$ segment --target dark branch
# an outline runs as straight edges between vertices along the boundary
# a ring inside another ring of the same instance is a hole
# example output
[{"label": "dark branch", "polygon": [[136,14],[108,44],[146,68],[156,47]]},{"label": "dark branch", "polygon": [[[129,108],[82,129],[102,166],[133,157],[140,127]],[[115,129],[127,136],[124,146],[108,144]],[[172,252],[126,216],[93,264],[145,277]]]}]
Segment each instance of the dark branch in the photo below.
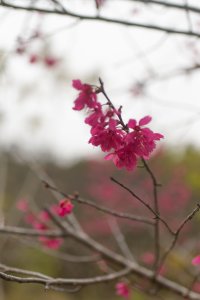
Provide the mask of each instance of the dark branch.
[{"label": "dark branch", "polygon": [[170,34],[186,35],[187,36],[200,37],[200,34],[197,32],[193,32],[185,30],[178,29],[174,29],[169,27],[164,27],[156,25],[150,24],[145,24],[128,21],[100,16],[82,15],[83,14],[74,13],[68,10],[62,11],[48,9],[31,6],[21,6],[6,2],[2,0],[0,4],[0,6],[18,10],[24,10],[32,12],[37,12],[51,14],[56,14],[62,16],[67,16],[75,18],[82,20],[94,21],[111,23],[121,25],[129,26],[143,29],[152,30],[169,33]]}]

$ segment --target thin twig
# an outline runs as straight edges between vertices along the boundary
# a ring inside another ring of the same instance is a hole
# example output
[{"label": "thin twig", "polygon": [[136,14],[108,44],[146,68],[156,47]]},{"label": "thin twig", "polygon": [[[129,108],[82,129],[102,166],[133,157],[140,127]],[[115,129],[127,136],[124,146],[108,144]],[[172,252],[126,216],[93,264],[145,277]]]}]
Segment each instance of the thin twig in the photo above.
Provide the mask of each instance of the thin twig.
[{"label": "thin twig", "polygon": [[117,242],[118,245],[122,252],[125,256],[127,258],[133,261],[135,261],[135,258],[133,256],[132,252],[131,252],[125,239],[125,237],[120,228],[117,222],[114,218],[109,218],[108,221],[108,223],[112,231],[114,237]]},{"label": "thin twig", "polygon": [[[146,170],[150,176],[150,177],[152,181],[153,189],[153,193],[154,209],[157,215],[159,216],[160,214],[159,208],[158,199],[157,189],[159,185],[156,178],[154,174],[150,168],[145,160],[145,159],[142,158],[142,161]],[[156,218],[155,227],[155,254],[154,269],[156,273],[156,271],[158,267],[160,258],[160,228],[159,224],[160,218]]]},{"label": "thin twig", "polygon": [[164,219],[156,213],[152,207],[146,202],[142,199],[129,188],[114,178],[112,176],[110,179],[121,187],[127,191],[135,198],[141,203],[151,212],[152,212],[156,220],[158,217],[159,219],[164,225],[173,236],[174,234],[174,233],[170,227]]},{"label": "thin twig", "polygon": [[167,258],[171,252],[172,250],[175,246],[179,236],[182,230],[187,223],[193,219],[193,218],[200,209],[200,204],[197,204],[197,207],[183,220],[176,231],[175,231],[173,240],[172,240],[171,244],[168,249],[164,254],[162,258],[159,266],[158,271],[161,269]]},{"label": "thin twig", "polygon": [[77,202],[81,204],[87,205],[96,209],[97,210],[119,218],[126,219],[134,221],[141,222],[145,223],[149,225],[153,225],[155,222],[155,221],[149,218],[139,216],[126,213],[118,212],[112,209],[110,209],[106,207],[95,203],[85,199],[78,197],[80,196],[76,194],[75,196],[70,195],[59,190],[55,187],[54,187],[45,181],[42,182],[44,183],[46,188],[50,189],[58,193],[64,197],[70,199],[73,203],[73,201]]},{"label": "thin twig", "polygon": [[199,14],[200,12],[200,8],[190,5],[187,4],[183,5],[176,3],[166,1],[152,0],[129,0],[131,1],[144,3],[148,5],[149,4],[151,4],[163,6],[167,8],[176,9],[186,11],[187,9],[187,11]]}]

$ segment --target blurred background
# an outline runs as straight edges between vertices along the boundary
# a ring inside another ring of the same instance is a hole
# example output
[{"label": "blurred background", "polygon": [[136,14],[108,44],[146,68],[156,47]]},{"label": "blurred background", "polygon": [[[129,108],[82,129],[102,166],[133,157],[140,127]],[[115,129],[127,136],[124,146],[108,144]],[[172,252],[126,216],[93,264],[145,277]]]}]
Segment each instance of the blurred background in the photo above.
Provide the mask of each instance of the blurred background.
[{"label": "blurred background", "polygon": [[[0,5],[0,221],[2,225],[30,226],[18,204],[27,202],[37,215],[43,208],[44,204],[55,203],[55,197],[41,184],[41,179],[51,180],[59,189],[68,193],[79,192],[83,197],[118,210],[149,216],[147,212],[124,191],[110,181],[110,176],[115,176],[132,188],[147,201],[151,202],[151,183],[144,170],[139,167],[133,174],[117,170],[110,163],[104,162],[101,152],[88,144],[89,136],[89,128],[83,121],[87,112],[78,113],[72,109],[76,93],[70,84],[74,78],[97,86],[99,76],[104,80],[106,91],[116,106],[122,105],[125,120],[151,115],[153,119],[151,127],[154,131],[164,134],[165,138],[153,155],[150,164],[162,186],[159,191],[159,199],[162,214],[168,219],[171,226],[175,228],[199,200],[200,176],[199,172],[200,164],[199,139],[200,119],[199,89],[200,69],[200,17],[199,13],[169,8],[165,5],[159,5],[137,1],[106,0],[102,1],[85,0],[61,1],[69,11],[82,16],[102,16],[109,19],[116,19],[187,32],[183,34],[170,34],[165,30],[151,30],[134,26],[119,25],[111,22],[91,21],[78,18],[25,10],[18,10]],[[77,247],[72,240],[67,241],[58,249],[51,249],[43,245],[36,239],[2,236],[0,238],[0,251],[1,263],[41,272],[56,277],[83,277],[100,274],[106,267],[102,261],[88,261],[88,252],[83,246]],[[124,235],[134,257],[144,265],[151,268],[153,263],[153,252],[152,233],[148,227],[136,222],[116,221],[87,207],[76,205],[75,212],[84,230],[96,239],[114,250],[121,252],[112,232],[119,226]],[[93,288],[87,287],[74,294],[52,292],[31,284],[22,286],[14,283],[0,282],[0,300],[36,299],[117,299],[113,284],[97,286]],[[166,262],[164,273],[171,278],[187,286],[198,270],[191,266],[191,258],[200,251],[199,234],[199,217],[197,216],[184,230],[175,251]],[[54,1],[9,1],[10,4],[30,6],[54,10]],[[200,9],[199,0],[189,1],[176,0],[179,5],[186,5]],[[132,299],[150,299],[153,298],[133,288]],[[163,251],[167,248],[170,238],[163,228]],[[200,292],[200,283],[196,282],[194,289]],[[146,283],[136,282],[141,286]]]}]

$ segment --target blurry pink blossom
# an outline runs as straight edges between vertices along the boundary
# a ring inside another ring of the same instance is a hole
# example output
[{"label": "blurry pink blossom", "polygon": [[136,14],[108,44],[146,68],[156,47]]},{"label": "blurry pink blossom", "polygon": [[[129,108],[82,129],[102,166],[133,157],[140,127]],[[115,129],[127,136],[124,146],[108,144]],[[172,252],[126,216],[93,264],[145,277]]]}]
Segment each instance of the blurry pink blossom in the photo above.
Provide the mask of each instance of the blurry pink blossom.
[{"label": "blurry pink blossom", "polygon": [[48,56],[44,57],[44,63],[47,67],[51,68],[56,66],[58,64],[59,60],[56,58],[51,56]]},{"label": "blurry pink blossom", "polygon": [[128,298],[130,295],[130,289],[128,285],[126,284],[128,283],[122,282],[118,282],[115,287],[116,291],[116,294],[125,298]]},{"label": "blurry pink blossom", "polygon": [[59,204],[58,215],[62,217],[64,217],[66,215],[70,214],[72,211],[74,206],[73,205],[69,199],[65,199],[61,200]]},{"label": "blurry pink blossom", "polygon": [[20,199],[17,203],[16,205],[17,209],[23,212],[27,212],[29,208],[28,203],[26,199]]},{"label": "blurry pink blossom", "polygon": [[152,264],[153,264],[155,256],[154,255],[152,252],[146,252],[141,256],[141,260],[145,263],[149,265]]},{"label": "blurry pink blossom", "polygon": [[192,264],[195,265],[195,266],[200,264],[200,255],[197,256],[192,259]]},{"label": "blurry pink blossom", "polygon": [[91,85],[87,84],[83,84],[80,80],[73,80],[72,85],[76,90],[80,91],[80,92],[74,103],[75,104],[73,108],[75,110],[81,110],[86,107],[91,108],[96,108],[97,98],[96,94]]},{"label": "blurry pink blossom", "polygon": [[39,58],[37,54],[31,54],[29,57],[29,62],[32,64],[34,64],[38,62]]},{"label": "blurry pink blossom", "polygon": [[55,238],[49,238],[41,236],[40,238],[39,236],[39,241],[45,246],[51,249],[57,250],[61,245],[63,241],[61,240],[63,239]]}]

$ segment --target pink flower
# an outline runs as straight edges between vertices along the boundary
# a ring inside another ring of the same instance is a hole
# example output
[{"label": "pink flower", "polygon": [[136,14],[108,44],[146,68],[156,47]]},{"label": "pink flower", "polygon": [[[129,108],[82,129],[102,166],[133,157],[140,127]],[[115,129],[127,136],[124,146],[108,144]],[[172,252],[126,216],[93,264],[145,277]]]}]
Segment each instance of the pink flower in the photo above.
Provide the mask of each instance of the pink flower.
[{"label": "pink flower", "polygon": [[150,155],[156,146],[156,145],[155,141],[160,140],[164,136],[158,133],[155,133],[148,128],[141,128],[146,125],[151,121],[151,117],[150,116],[146,116],[139,121],[138,126],[136,120],[132,119],[130,119],[128,123],[128,127],[133,130],[132,132],[128,133],[126,139],[126,143],[131,143],[135,146],[134,147],[135,154],[141,157],[145,158],[149,158]]},{"label": "pink flower", "polygon": [[46,230],[47,228],[47,226],[43,223],[38,221],[34,221],[32,225],[33,227],[34,228],[40,230]]},{"label": "pink flower", "polygon": [[117,150],[113,153],[111,153],[105,156],[105,159],[108,160],[113,160],[113,161],[116,166],[116,167],[120,169],[124,167],[129,171],[133,170],[136,167],[137,159],[136,155],[134,151],[134,147],[130,144],[128,145],[127,145],[118,150]]},{"label": "pink flower", "polygon": [[130,289],[128,285],[126,283],[122,282],[118,282],[115,287],[116,289],[116,294],[125,298],[128,298],[130,295]]},{"label": "pink flower", "polygon": [[193,287],[192,290],[196,292],[200,293],[200,283],[198,282],[196,282]]},{"label": "pink flower", "polygon": [[[152,265],[154,263],[155,259],[155,255],[151,252],[145,252],[141,257],[142,261],[148,265]],[[165,266],[162,265],[158,270],[158,274],[163,275],[165,275],[163,274],[167,271],[166,270]]]},{"label": "pink flower", "polygon": [[52,207],[50,208],[52,212],[53,213],[59,215],[60,208],[59,205],[54,204],[50,206]]},{"label": "pink flower", "polygon": [[155,257],[153,253],[151,252],[145,252],[141,257],[142,261],[147,264],[153,264],[153,263],[155,259]]},{"label": "pink flower", "polygon": [[109,123],[109,127],[107,128],[102,127],[101,125],[97,126],[92,130],[91,129],[92,136],[89,141],[89,143],[93,144],[95,146],[100,146],[103,152],[109,151],[112,149],[117,149],[122,145],[122,141],[124,134],[122,130],[118,129],[116,129],[117,121],[113,119],[110,119]]},{"label": "pink flower", "polygon": [[20,199],[17,203],[16,207],[18,207],[16,208],[22,212],[27,212],[29,209],[28,203],[26,199]]},{"label": "pink flower", "polygon": [[46,56],[44,59],[44,63],[47,67],[51,68],[56,66],[58,64],[59,60],[57,58],[49,56]]},{"label": "pink flower", "polygon": [[29,62],[32,64],[37,63],[39,59],[38,55],[36,54],[31,54],[29,58]]},{"label": "pink flower", "polygon": [[97,98],[96,94],[91,85],[85,84],[81,84],[83,83],[79,80],[73,80],[72,85],[75,89],[79,90],[80,92],[74,103],[75,103],[74,107],[72,108],[75,110],[81,110],[86,107],[91,108],[95,108],[97,103]]},{"label": "pink flower", "polygon": [[195,266],[200,264],[200,255],[197,256],[192,259],[192,264],[195,265]]},{"label": "pink flower", "polygon": [[74,206],[73,205],[70,200],[66,199],[62,199],[64,200],[61,200],[59,204],[58,215],[62,217],[64,217],[66,215],[70,214],[72,211]]},{"label": "pink flower", "polygon": [[104,123],[104,117],[100,103],[97,102],[94,109],[93,110],[93,111],[89,116],[85,118],[85,123],[93,127],[97,126],[102,120]]},{"label": "pink flower", "polygon": [[49,221],[50,219],[49,213],[46,211],[42,211],[39,213],[39,217],[38,217],[40,221],[45,222]]},{"label": "pink flower", "polygon": [[25,216],[25,221],[27,224],[31,224],[31,225],[35,222],[36,218],[34,214],[31,212],[26,215]]},{"label": "pink flower", "polygon": [[[80,92],[75,101],[74,110],[81,110],[87,107],[90,113],[89,116],[85,118],[85,123],[91,126],[91,137],[88,142],[95,146],[100,146],[103,152],[113,151],[104,157],[107,160],[113,160],[114,164],[119,168],[125,167],[129,171],[134,169],[136,167],[137,159],[140,157],[147,159],[156,146],[156,141],[160,140],[164,136],[158,133],[155,133],[145,126],[151,121],[151,116],[145,116],[137,123],[135,119],[130,119],[127,125],[123,122],[121,115],[121,106],[118,110],[114,108],[110,101],[101,89],[101,87],[95,91],[91,85],[84,84],[79,80],[73,80],[73,87]],[[97,97],[96,93],[100,93],[101,91],[106,96],[108,109],[103,111],[103,105],[97,101]]]},{"label": "pink flower", "polygon": [[40,238],[39,236],[39,241],[46,247],[50,248],[51,249],[58,250],[56,249],[60,248],[61,244],[62,244],[63,240],[58,238],[49,238],[42,236]]}]

